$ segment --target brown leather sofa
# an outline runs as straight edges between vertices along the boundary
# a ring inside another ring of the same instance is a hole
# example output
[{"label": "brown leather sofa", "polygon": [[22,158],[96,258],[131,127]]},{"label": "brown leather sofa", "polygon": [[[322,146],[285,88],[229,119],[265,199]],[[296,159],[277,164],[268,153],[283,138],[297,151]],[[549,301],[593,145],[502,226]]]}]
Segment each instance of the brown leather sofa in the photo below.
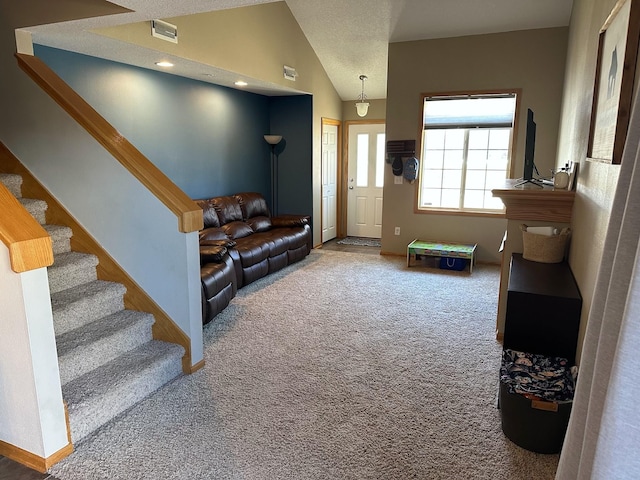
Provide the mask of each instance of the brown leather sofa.
[{"label": "brown leather sofa", "polygon": [[199,234],[200,244],[203,323],[208,323],[229,304],[239,288],[302,259],[310,253],[312,246],[311,230],[308,216],[300,215],[286,215],[271,217],[265,200],[259,193],[240,193],[235,195],[196,200],[203,210],[204,228]]}]

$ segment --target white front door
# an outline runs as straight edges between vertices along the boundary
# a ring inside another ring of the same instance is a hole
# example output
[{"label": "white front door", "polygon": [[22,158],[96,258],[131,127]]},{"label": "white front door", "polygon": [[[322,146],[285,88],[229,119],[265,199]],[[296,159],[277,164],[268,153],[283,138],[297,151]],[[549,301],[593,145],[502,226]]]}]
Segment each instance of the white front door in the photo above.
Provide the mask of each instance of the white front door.
[{"label": "white front door", "polygon": [[336,237],[337,233],[337,180],[338,158],[338,126],[334,124],[329,124],[323,123],[322,130],[322,239],[322,243],[326,242]]},{"label": "white front door", "polygon": [[385,156],[385,124],[355,124],[349,126],[347,197],[347,236],[354,236],[376,238],[381,238],[383,191]]}]

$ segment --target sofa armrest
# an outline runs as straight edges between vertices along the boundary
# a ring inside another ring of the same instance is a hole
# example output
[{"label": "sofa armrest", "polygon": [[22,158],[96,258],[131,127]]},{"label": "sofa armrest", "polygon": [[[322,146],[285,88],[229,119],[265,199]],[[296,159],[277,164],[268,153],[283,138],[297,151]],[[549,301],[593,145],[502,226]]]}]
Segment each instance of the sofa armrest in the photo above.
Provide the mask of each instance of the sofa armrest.
[{"label": "sofa armrest", "polygon": [[202,247],[209,246],[220,246],[228,248],[232,248],[236,246],[236,241],[231,239],[227,239],[229,240],[205,240],[201,241],[199,245]]},{"label": "sofa armrest", "polygon": [[200,231],[199,236],[199,242],[200,246],[223,246],[229,248],[236,246],[236,242],[228,236],[222,228],[216,227],[214,228],[207,228]]},{"label": "sofa armrest", "polygon": [[202,266],[208,263],[221,263],[228,251],[226,247],[221,245],[208,245],[202,246],[201,244],[200,249],[200,262]]},{"label": "sofa armrest", "polygon": [[309,224],[310,216],[306,215],[300,215],[289,214],[285,215],[280,215],[276,217],[271,217],[272,228],[282,227],[300,227]]},{"label": "sofa armrest", "polygon": [[222,228],[218,227],[212,227],[203,229],[199,233],[199,240],[202,245],[203,240],[204,241],[227,240],[229,239],[226,233]]}]

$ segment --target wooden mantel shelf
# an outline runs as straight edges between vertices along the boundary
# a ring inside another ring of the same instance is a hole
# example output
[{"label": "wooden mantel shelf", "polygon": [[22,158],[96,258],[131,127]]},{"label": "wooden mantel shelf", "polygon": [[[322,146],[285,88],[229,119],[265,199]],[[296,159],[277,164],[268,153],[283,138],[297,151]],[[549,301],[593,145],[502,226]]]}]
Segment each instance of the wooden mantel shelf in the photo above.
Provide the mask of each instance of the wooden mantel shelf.
[{"label": "wooden mantel shelf", "polygon": [[507,179],[503,187],[492,190],[492,196],[501,198],[506,208],[505,215],[507,219],[537,221],[542,221],[570,223],[575,195],[575,191],[569,191],[565,189],[557,189],[547,186],[541,187],[529,184],[517,187],[515,185],[519,181],[512,179]]}]

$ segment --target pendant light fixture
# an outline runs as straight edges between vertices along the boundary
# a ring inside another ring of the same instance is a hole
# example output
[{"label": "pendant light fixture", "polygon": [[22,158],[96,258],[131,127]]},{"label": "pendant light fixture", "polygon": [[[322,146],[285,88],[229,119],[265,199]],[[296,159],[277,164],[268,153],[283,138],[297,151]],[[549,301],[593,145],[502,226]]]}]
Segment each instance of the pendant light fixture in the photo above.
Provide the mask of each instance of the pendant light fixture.
[{"label": "pendant light fixture", "polygon": [[362,117],[366,116],[368,112],[369,104],[366,100],[368,100],[364,92],[364,84],[367,77],[366,75],[360,75],[359,78],[362,83],[362,90],[357,102],[356,103],[356,107],[358,116]]}]

